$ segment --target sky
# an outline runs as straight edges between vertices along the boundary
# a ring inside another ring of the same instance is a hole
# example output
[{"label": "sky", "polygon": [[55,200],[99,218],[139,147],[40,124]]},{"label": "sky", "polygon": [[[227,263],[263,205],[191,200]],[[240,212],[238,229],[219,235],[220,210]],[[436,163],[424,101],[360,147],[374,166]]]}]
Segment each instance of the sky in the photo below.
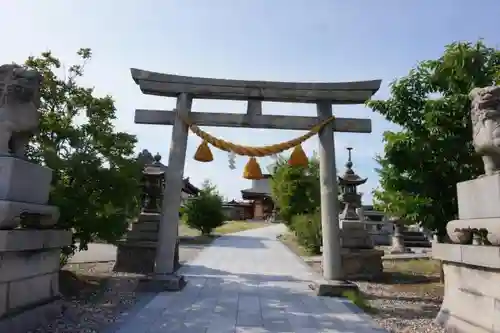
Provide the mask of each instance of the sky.
[{"label": "sky", "polygon": [[[384,99],[389,96],[388,86],[393,80],[406,74],[420,61],[440,57],[446,44],[460,40],[475,41],[482,37],[490,46],[498,47],[500,42],[500,2],[496,0],[483,0],[480,6],[469,0],[343,0],[135,0],[71,0],[0,0],[0,24],[4,33],[0,63],[22,62],[29,56],[50,50],[68,67],[78,61],[76,51],[82,47],[92,48],[93,57],[80,84],[94,88],[97,95],[111,94],[116,102],[117,112],[116,129],[138,135],[137,151],[144,149],[162,154],[162,162],[167,164],[171,135],[171,126],[134,124],[134,109],[172,109],[175,105],[174,99],[142,94],[130,76],[130,67],[179,75],[233,79],[290,81],[331,82],[382,79],[382,88],[373,98]],[[371,134],[335,133],[337,171],[342,173],[347,159],[346,147],[353,147],[354,168],[360,176],[369,178],[361,188],[364,204],[372,201],[371,191],[378,186],[375,156],[383,151],[382,133],[396,128],[380,116],[362,105],[333,106],[336,117],[371,118],[373,130]],[[209,178],[227,199],[241,199],[240,190],[250,187],[252,182],[241,177],[247,158],[239,157],[236,161],[236,170],[229,170],[227,153],[213,150],[215,160],[209,164],[194,161],[192,157],[201,140],[190,133],[184,174],[197,186]],[[210,134],[240,144],[257,146],[285,141],[304,133],[297,131],[205,127]],[[316,115],[314,104],[263,103],[263,113],[310,116]],[[193,111],[245,113],[245,102],[194,100]],[[318,139],[312,138],[302,146],[310,156],[318,146]],[[260,159],[262,168],[271,163],[272,158]]]}]

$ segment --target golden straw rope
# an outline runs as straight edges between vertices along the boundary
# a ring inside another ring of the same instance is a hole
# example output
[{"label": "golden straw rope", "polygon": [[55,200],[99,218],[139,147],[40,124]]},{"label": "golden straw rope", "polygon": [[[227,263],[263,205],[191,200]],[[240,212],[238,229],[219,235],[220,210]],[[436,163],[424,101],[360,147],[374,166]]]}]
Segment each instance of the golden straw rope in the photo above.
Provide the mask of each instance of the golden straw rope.
[{"label": "golden straw rope", "polygon": [[301,144],[316,134],[326,125],[333,121],[336,117],[331,117],[316,125],[305,134],[297,138],[284,142],[267,146],[249,146],[239,145],[217,138],[202,130],[196,125],[185,119],[182,120],[188,125],[192,132],[205,141],[219,149],[228,152],[232,152],[238,155],[253,157],[261,157],[275,155]]}]

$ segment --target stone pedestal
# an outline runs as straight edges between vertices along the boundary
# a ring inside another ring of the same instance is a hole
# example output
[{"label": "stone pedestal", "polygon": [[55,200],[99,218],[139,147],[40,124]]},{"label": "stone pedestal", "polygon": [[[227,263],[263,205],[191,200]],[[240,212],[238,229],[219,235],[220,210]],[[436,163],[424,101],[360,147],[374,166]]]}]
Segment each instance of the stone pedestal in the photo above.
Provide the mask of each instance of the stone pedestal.
[{"label": "stone pedestal", "polygon": [[17,227],[21,224],[21,213],[38,214],[41,226],[49,227],[55,224],[59,217],[59,211],[57,207],[47,205],[52,177],[52,170],[48,168],[32,163],[22,159],[9,156],[0,156],[0,230],[13,229]]},{"label": "stone pedestal", "polygon": [[342,266],[345,279],[356,280],[361,279],[363,280],[377,278],[383,273],[383,269],[382,258],[384,254],[384,251],[375,249],[350,249],[342,248],[341,252],[342,260]]},{"label": "stone pedestal", "polygon": [[458,183],[457,186],[457,197],[459,216],[459,220],[490,218],[496,218],[500,217],[500,206],[497,200],[500,200],[500,174],[496,174],[489,176],[485,176],[475,179]]},{"label": "stone pedestal", "polygon": [[59,276],[61,247],[71,244],[71,235],[69,231],[53,230],[19,230],[0,230],[0,332],[24,332],[34,328],[46,320],[48,320],[61,313],[61,306],[59,302]]},{"label": "stone pedestal", "polygon": [[346,279],[373,278],[379,276],[383,271],[382,261],[383,251],[374,249],[372,238],[368,231],[364,228],[364,224],[359,221],[349,220],[341,220],[341,241],[342,247],[341,251],[343,272]]},{"label": "stone pedestal", "polygon": [[365,224],[360,222],[359,220],[340,220],[340,226],[341,232],[340,232],[342,248],[357,249],[373,249],[373,241],[371,236],[365,228]]},{"label": "stone pedestal", "polygon": [[49,195],[49,191],[52,178],[52,170],[46,167],[41,166],[22,159],[9,156],[0,156],[0,199],[6,201],[45,205],[48,201]]},{"label": "stone pedestal", "polygon": [[451,240],[455,243],[462,243],[463,229],[471,228],[484,229],[488,230],[487,239],[492,245],[500,246],[500,173],[495,175],[487,176],[457,184],[457,199],[459,207],[459,220],[452,221],[447,224],[447,232]]},{"label": "stone pedestal", "polygon": [[50,230],[59,218],[59,212],[57,207],[47,205],[52,174],[50,169],[34,164],[22,159],[9,156],[0,156],[0,332],[24,332],[37,326],[55,315],[60,314],[61,308],[57,300],[59,296],[58,276],[59,276],[61,248],[71,244],[72,232],[59,230]]},{"label": "stone pedestal", "polygon": [[443,270],[445,278],[445,289],[444,300],[435,322],[445,327],[447,332],[466,333],[483,333],[500,332],[500,263],[499,248],[492,246],[482,246],[453,244],[433,243],[432,257],[443,261]]},{"label": "stone pedestal", "polygon": [[345,291],[355,291],[358,289],[356,284],[348,281],[349,280],[364,280],[376,278],[383,273],[382,257],[385,253],[380,250],[365,248],[367,249],[345,248],[341,248],[341,266],[344,280],[329,281],[325,280],[318,281],[312,286],[318,296],[341,297]]},{"label": "stone pedestal", "polygon": [[443,268],[445,283],[445,291],[444,300],[436,321],[445,327],[447,332],[470,333],[500,332],[500,246],[500,175],[496,174],[457,184],[457,195],[459,207],[459,220],[452,221],[447,224],[447,233],[453,243],[470,243],[472,233],[482,229],[487,231],[486,239],[476,239],[477,245],[432,243],[432,257],[443,262]]},{"label": "stone pedestal", "polygon": [[[161,222],[161,214],[157,213],[149,213],[143,212],[133,224],[131,229],[126,235],[124,239],[118,242],[117,247],[117,256],[114,271],[142,274],[152,274],[154,271],[160,220]],[[175,267],[179,268],[178,245],[177,243],[177,251]]]}]

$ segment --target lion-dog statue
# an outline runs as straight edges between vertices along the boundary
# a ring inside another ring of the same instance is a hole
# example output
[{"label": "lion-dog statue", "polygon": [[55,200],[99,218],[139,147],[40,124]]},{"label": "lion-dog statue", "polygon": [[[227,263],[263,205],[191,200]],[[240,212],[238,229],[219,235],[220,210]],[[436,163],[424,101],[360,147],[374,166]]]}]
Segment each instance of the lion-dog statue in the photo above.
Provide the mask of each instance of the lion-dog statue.
[{"label": "lion-dog statue", "polygon": [[39,72],[14,64],[0,65],[0,154],[8,155],[12,155],[19,158],[25,158],[26,147],[31,137],[38,131],[40,116],[38,109],[40,105],[40,87],[42,78]]},{"label": "lion-dog statue", "polygon": [[492,175],[500,172],[500,86],[491,86],[483,88],[476,88],[471,91],[469,95],[471,102],[471,115],[473,130],[473,144],[477,153],[482,156],[485,171],[485,175]]}]

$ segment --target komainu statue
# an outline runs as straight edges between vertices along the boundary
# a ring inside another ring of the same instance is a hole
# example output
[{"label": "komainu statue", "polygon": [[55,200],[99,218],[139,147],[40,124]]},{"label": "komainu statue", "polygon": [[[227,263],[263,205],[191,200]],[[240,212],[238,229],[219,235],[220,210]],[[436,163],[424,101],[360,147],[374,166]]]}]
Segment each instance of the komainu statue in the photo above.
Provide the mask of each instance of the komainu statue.
[{"label": "komainu statue", "polygon": [[473,144],[477,153],[482,156],[485,170],[485,175],[492,175],[500,172],[500,86],[492,86],[483,88],[476,88],[471,91],[469,96],[472,101],[471,106],[471,116],[473,128]]},{"label": "komainu statue", "polygon": [[38,108],[40,105],[40,86],[42,79],[41,75],[37,71],[31,70],[15,64],[0,65],[0,154],[11,154],[20,158],[24,158],[26,147],[30,139],[38,130],[40,115]]}]

